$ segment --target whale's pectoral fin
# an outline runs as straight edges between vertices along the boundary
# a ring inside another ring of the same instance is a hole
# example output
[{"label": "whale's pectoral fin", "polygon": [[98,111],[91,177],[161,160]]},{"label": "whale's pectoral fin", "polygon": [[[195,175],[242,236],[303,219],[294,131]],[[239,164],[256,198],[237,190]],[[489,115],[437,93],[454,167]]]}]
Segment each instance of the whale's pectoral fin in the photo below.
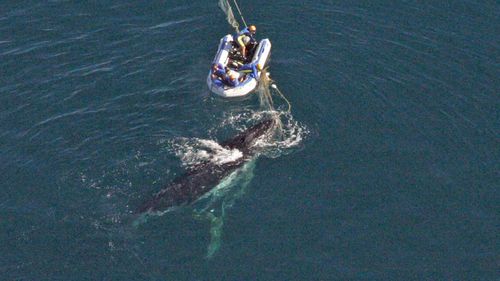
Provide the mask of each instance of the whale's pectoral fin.
[{"label": "whale's pectoral fin", "polygon": [[207,216],[210,221],[210,242],[207,248],[207,253],[206,258],[209,259],[213,257],[220,247],[221,241],[222,232],[223,224],[223,213],[219,216],[214,215],[212,212],[208,212]]},{"label": "whale's pectoral fin", "polygon": [[222,229],[224,222],[224,213],[216,214],[220,210],[212,209],[210,210],[204,210],[200,212],[194,212],[193,217],[200,220],[208,220],[210,224],[210,242],[207,248],[207,253],[205,258],[210,259],[216,254],[220,247],[221,243]]}]

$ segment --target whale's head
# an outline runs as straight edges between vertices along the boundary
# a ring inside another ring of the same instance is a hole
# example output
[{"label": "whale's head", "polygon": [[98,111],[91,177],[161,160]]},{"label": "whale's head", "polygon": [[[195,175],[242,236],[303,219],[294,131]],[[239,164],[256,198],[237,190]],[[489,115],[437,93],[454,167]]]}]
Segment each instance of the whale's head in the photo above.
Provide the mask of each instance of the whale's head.
[{"label": "whale's head", "polygon": [[267,136],[273,132],[271,131],[275,128],[276,122],[273,118],[259,122],[248,129],[242,132],[235,137],[231,139],[224,141],[221,145],[228,148],[233,149],[237,149],[243,152],[249,152],[254,145],[257,140],[264,136]]}]

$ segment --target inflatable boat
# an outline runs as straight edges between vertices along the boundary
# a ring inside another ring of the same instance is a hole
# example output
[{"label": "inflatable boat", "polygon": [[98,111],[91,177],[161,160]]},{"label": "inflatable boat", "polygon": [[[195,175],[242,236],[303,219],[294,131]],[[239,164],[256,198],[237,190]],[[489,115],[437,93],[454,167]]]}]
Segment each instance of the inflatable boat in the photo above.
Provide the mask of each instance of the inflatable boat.
[{"label": "inflatable boat", "polygon": [[[233,36],[229,34],[221,38],[217,53],[212,63],[212,68],[209,73],[207,79],[207,83],[210,90],[217,95],[224,97],[241,97],[246,95],[253,91],[257,86],[261,75],[261,70],[265,67],[270,55],[271,43],[268,39],[263,39],[249,51],[251,60],[246,61],[238,54],[238,48],[234,42]],[[236,86],[232,86],[219,76],[214,75],[214,66],[221,68],[228,72],[237,73],[238,82]]]}]

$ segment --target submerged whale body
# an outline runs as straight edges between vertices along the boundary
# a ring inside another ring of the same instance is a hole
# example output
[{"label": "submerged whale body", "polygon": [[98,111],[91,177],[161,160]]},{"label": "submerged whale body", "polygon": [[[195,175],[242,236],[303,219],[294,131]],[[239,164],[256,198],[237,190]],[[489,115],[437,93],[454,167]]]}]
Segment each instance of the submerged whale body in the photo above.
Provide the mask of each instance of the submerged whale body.
[{"label": "submerged whale body", "polygon": [[274,119],[270,119],[258,123],[234,137],[219,144],[226,149],[237,149],[242,152],[242,157],[235,160],[221,164],[217,164],[210,162],[206,162],[193,166],[184,174],[162,189],[150,200],[144,203],[137,211],[137,213],[158,212],[166,210],[170,208],[189,204],[202,197],[214,188],[223,179],[252,159],[256,152],[255,141],[271,132],[275,124]]}]

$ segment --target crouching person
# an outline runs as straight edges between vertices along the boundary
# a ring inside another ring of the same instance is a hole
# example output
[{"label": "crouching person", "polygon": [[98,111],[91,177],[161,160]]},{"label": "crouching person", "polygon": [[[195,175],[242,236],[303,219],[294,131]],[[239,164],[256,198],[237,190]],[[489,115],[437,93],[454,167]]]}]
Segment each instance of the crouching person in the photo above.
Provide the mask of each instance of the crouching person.
[{"label": "crouching person", "polygon": [[260,71],[260,65],[259,65],[255,63],[250,63],[242,65],[238,70],[241,72],[247,74],[256,79],[258,78],[258,71]]}]

